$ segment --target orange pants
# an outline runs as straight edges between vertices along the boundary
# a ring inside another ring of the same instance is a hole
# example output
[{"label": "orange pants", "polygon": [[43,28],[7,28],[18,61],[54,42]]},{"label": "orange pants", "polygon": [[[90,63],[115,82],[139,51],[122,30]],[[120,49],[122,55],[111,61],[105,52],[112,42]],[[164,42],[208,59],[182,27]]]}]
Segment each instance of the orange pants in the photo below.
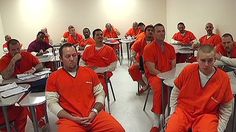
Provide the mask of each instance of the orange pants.
[{"label": "orange pants", "polygon": [[216,115],[212,114],[204,114],[194,117],[194,118],[186,112],[179,108],[177,108],[176,111],[171,117],[168,122],[166,132],[187,132],[190,130],[192,130],[194,132],[217,132],[218,122],[218,118]]},{"label": "orange pants", "polygon": [[[98,74],[98,77],[103,87],[103,89],[105,93],[106,97],[108,94],[108,85],[106,81],[105,76],[104,74]],[[113,75],[112,72],[107,72],[107,76],[106,74],[107,78],[109,78]]]},{"label": "orange pants", "polygon": [[150,76],[148,79],[150,85],[153,91],[153,106],[152,111],[157,114],[162,114],[162,82],[160,78],[156,76]]},{"label": "orange pants", "polygon": [[[14,121],[15,129],[16,127],[17,132],[25,132],[25,128],[27,120],[27,113],[26,108],[23,107],[9,106],[7,110],[9,119],[9,121]],[[2,111],[2,107],[0,110],[0,124],[5,124],[5,122]],[[6,131],[6,129],[2,129],[1,131]]]},{"label": "orange pants", "polygon": [[139,67],[139,64],[133,64],[128,70],[130,75],[134,82],[135,81],[141,81],[142,79],[142,74]]},{"label": "orange pants", "polygon": [[[39,120],[42,119],[44,116],[45,118],[46,112],[46,103],[36,106],[36,113],[37,121],[41,121]],[[32,115],[30,111],[29,110],[28,108],[28,115],[31,120],[32,120]]]},{"label": "orange pants", "polygon": [[90,126],[86,127],[82,126],[79,124],[75,122],[64,118],[59,120],[57,124],[58,124],[58,132],[67,132],[65,131],[72,132],[85,132],[89,131],[93,132],[122,132],[126,131],[124,129],[118,121],[109,114],[103,111],[101,111],[95,118]]}]

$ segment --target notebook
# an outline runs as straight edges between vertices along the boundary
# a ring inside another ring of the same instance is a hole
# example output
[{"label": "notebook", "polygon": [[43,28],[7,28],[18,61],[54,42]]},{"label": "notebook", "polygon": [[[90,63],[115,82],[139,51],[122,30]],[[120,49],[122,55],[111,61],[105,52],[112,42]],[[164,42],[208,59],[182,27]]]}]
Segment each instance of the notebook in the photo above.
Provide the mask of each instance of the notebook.
[{"label": "notebook", "polygon": [[7,90],[12,89],[17,87],[17,84],[15,82],[13,83],[2,86],[0,86],[0,92],[6,91]]},{"label": "notebook", "polygon": [[3,92],[0,93],[3,98],[4,98],[18,94],[28,91],[29,90],[20,86],[18,86],[12,89],[8,90],[7,90]]}]

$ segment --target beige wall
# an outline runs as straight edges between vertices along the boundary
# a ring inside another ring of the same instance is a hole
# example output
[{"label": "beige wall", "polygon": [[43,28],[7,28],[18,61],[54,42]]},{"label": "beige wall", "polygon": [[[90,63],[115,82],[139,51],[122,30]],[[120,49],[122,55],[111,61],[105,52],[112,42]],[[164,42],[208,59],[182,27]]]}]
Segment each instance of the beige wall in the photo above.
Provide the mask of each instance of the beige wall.
[{"label": "beige wall", "polygon": [[0,52],[0,56],[4,55],[3,54],[3,50],[2,45],[5,41],[4,38],[4,32],[2,24],[1,13],[0,11],[0,45],[1,43],[0,47],[1,45]]},{"label": "beige wall", "polygon": [[[76,27],[78,32],[81,32],[83,27],[88,27],[92,30],[96,28],[104,28],[105,23],[109,22],[119,29],[123,37],[128,28],[132,26],[132,22],[135,21],[139,22],[142,21],[146,24],[153,24],[157,22],[161,22],[166,25],[166,9],[165,0],[148,0],[148,2],[145,0],[78,0],[13,0],[0,0],[0,11],[2,14],[2,21],[4,29],[4,34],[9,34],[18,39],[22,42],[25,48],[27,48],[29,43],[34,40],[38,31],[43,27],[47,27],[50,35],[55,43],[59,42],[63,32],[67,30],[68,25],[72,24]],[[2,34],[0,37],[3,38]]]},{"label": "beige wall", "polygon": [[186,27],[187,30],[191,30],[195,35],[198,38],[206,34],[205,28],[205,24],[208,22],[212,22],[213,23],[215,28],[220,35],[221,35],[226,32],[232,33],[236,41],[236,23],[235,25],[236,19],[235,13],[236,5],[236,1],[234,0],[167,0],[166,4],[167,8],[166,12],[167,16],[167,26],[168,28],[167,33],[167,37],[169,41],[170,39],[175,32],[177,32],[177,28],[176,27],[177,23],[181,21],[185,23]]}]

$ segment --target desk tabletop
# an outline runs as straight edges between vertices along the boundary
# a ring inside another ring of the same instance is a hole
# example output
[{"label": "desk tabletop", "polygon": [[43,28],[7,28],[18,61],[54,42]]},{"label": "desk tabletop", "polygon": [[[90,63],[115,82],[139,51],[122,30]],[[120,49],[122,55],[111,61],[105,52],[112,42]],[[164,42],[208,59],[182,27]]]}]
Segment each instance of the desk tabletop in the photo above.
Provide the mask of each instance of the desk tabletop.
[{"label": "desk tabletop", "polygon": [[176,67],[169,71],[158,74],[158,78],[159,77],[164,80],[170,78],[168,79],[175,78],[180,74],[180,73],[183,69],[185,67],[190,64],[192,63],[178,63],[177,62]]},{"label": "desk tabletop", "polygon": [[187,54],[193,54],[194,51],[191,46],[175,45],[171,45],[174,47],[176,53]]},{"label": "desk tabletop", "polygon": [[45,103],[46,99],[45,94],[45,92],[38,92],[36,93],[30,93],[25,96],[19,103],[20,106],[34,106],[39,105]]},{"label": "desk tabletop", "polygon": [[21,83],[29,83],[37,81],[44,78],[48,77],[48,75],[46,74],[38,76],[36,76],[36,77],[24,80],[21,80],[17,78],[13,78],[6,80],[0,79],[0,85],[10,84],[11,83],[15,82],[20,84]]},{"label": "desk tabletop", "polygon": [[[2,98],[1,96],[0,105],[1,106],[9,106],[14,104],[26,93],[22,92],[24,93],[17,94],[6,98]],[[21,86],[28,89],[30,86],[29,84],[18,84]]]}]

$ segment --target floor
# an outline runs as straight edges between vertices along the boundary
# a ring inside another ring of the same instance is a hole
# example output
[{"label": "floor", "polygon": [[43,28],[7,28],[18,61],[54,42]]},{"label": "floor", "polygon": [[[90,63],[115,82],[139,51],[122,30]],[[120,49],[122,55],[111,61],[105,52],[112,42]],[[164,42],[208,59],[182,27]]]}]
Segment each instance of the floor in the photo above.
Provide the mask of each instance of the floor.
[{"label": "floor", "polygon": [[[153,115],[151,111],[152,101],[152,91],[150,94],[146,109],[146,113],[143,109],[144,102],[146,95],[146,93],[143,94],[139,96],[136,95],[137,89],[137,83],[132,81],[128,73],[128,63],[127,59],[122,60],[122,65],[118,64],[117,69],[113,72],[114,74],[111,79],[114,91],[115,91],[116,100],[114,103],[112,96],[112,94],[110,94],[111,102],[111,113],[122,125],[126,131],[127,132],[149,132],[152,125],[152,119]],[[57,131],[57,127],[56,122],[58,120],[56,116],[54,115],[49,111],[48,112],[49,122],[50,126],[50,130],[51,132],[55,132]],[[33,130],[32,124],[30,120],[28,119],[26,131],[28,132],[32,132]]]}]

